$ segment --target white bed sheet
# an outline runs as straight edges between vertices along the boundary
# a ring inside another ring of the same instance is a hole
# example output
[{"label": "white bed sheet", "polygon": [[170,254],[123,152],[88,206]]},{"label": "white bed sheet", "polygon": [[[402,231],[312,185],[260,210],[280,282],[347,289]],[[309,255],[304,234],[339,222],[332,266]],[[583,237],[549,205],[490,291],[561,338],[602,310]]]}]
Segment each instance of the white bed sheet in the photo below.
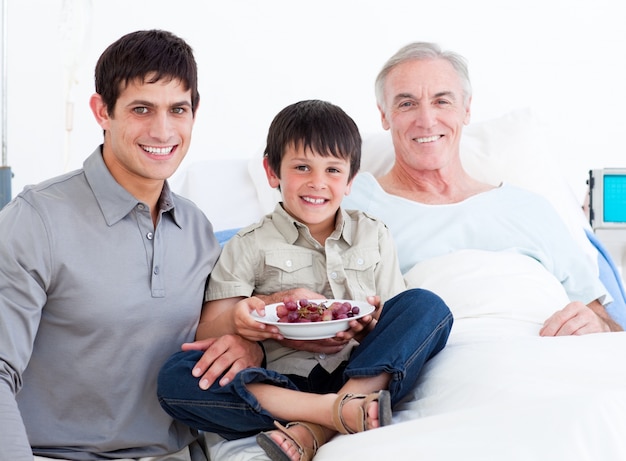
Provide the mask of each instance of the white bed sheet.
[{"label": "white bed sheet", "polygon": [[[466,319],[458,321],[447,348],[428,364],[411,399],[400,404],[394,413],[394,425],[351,436],[338,436],[319,450],[316,460],[377,460],[386,459],[460,461],[477,460],[488,461],[517,460],[540,461],[569,460],[609,461],[626,459],[626,364],[621,353],[626,345],[626,333],[600,334],[580,337],[542,338],[528,336],[529,329],[500,319]],[[220,442],[212,447],[211,460],[247,461],[268,459],[251,438],[233,442]]]},{"label": "white bed sheet", "polygon": [[338,437],[322,449],[316,459],[389,459],[458,461],[463,460],[516,460],[541,461],[564,460],[625,460],[626,456],[626,367],[621,353],[626,345],[626,333],[600,334],[576,337],[542,338],[529,335],[531,331],[517,322],[498,319],[461,319],[456,325],[447,347],[427,365],[411,399],[399,405],[394,414],[394,426],[348,437]]}]

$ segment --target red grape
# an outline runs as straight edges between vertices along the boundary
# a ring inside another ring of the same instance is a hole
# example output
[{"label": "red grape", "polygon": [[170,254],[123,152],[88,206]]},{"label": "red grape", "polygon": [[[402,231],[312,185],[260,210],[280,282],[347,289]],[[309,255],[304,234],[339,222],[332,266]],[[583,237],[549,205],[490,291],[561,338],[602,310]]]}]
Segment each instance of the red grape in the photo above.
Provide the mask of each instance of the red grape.
[{"label": "red grape", "polygon": [[361,310],[356,306],[352,306],[348,301],[340,302],[332,302],[329,306],[327,301],[316,303],[306,299],[301,299],[297,302],[287,298],[283,303],[277,306],[276,313],[279,318],[279,322],[298,323],[326,321],[351,318],[358,314]]}]

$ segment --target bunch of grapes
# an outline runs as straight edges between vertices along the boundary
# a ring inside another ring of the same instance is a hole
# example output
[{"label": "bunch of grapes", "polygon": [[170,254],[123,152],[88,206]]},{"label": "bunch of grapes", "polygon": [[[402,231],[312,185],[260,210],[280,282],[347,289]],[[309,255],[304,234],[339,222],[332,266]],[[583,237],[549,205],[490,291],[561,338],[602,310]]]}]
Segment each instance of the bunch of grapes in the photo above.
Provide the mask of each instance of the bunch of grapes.
[{"label": "bunch of grapes", "polygon": [[348,301],[340,302],[336,301],[327,306],[325,301],[318,304],[309,300],[303,299],[296,301],[292,300],[286,300],[283,304],[277,305],[276,312],[280,322],[291,323],[300,323],[326,321],[344,319],[350,318],[358,315],[360,310],[358,306],[352,306]]}]

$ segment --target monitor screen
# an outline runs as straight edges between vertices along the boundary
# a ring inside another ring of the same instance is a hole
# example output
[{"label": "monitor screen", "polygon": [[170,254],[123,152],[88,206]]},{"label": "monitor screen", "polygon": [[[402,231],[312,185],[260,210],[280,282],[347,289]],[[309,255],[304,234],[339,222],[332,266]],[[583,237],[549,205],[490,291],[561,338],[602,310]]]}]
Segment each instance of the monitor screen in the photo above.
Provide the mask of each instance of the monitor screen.
[{"label": "monitor screen", "polygon": [[602,169],[589,170],[589,179],[587,183],[589,187],[588,203],[589,221],[593,230],[600,229],[626,229],[626,168],[606,168]]},{"label": "monitor screen", "polygon": [[620,174],[611,174],[605,173],[603,184],[603,221],[606,223],[626,223],[626,175]]}]

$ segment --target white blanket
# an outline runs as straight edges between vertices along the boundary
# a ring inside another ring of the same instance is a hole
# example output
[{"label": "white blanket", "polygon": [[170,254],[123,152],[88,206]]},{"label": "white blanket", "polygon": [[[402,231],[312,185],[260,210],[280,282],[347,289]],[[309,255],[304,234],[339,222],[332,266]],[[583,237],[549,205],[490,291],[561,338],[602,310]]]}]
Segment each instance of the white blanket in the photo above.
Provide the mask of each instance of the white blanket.
[{"label": "white blanket", "polygon": [[[578,337],[542,338],[537,334],[545,318],[569,302],[561,286],[539,263],[530,258],[513,253],[491,253],[471,250],[458,252],[418,264],[406,276],[408,286],[427,288],[439,294],[449,305],[455,317],[455,322],[447,347],[427,364],[412,395],[394,409],[394,425],[365,433],[337,437],[320,449],[315,461],[345,459],[374,460],[384,459],[463,461],[472,460],[625,460],[626,453],[626,333],[597,334]],[[251,439],[215,444],[212,453],[213,460],[235,460],[266,459]]]}]

